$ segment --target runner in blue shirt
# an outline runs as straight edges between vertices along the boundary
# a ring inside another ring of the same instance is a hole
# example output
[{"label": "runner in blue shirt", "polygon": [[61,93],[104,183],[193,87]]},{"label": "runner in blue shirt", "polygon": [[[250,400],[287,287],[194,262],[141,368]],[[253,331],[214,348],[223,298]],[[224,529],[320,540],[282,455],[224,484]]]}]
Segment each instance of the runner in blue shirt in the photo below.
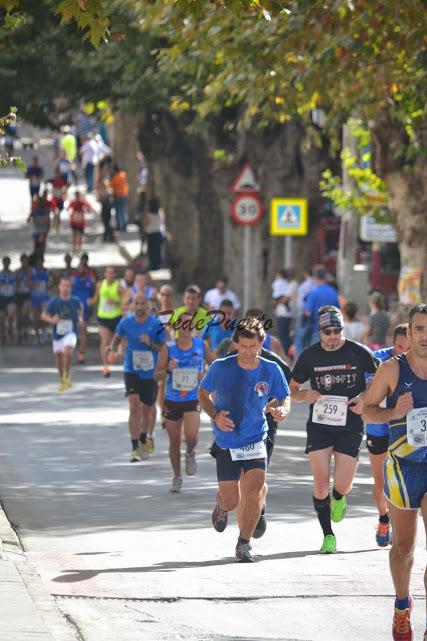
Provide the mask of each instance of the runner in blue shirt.
[{"label": "runner in blue shirt", "polygon": [[59,391],[63,391],[73,385],[70,376],[70,372],[72,353],[77,343],[78,328],[82,315],[82,309],[80,301],[71,295],[71,282],[67,279],[61,278],[59,285],[59,296],[55,296],[49,299],[45,308],[41,315],[42,320],[53,325],[52,335],[53,341],[53,350],[60,380]]},{"label": "runner in blue shirt", "polygon": [[[387,507],[387,502],[384,493],[384,462],[387,456],[388,443],[389,439],[389,427],[388,423],[378,424],[368,423],[365,425],[366,437],[366,441],[374,482],[372,489],[373,498],[379,514],[379,519],[376,531],[376,541],[379,547],[384,547],[391,543],[391,524],[389,518]],[[380,349],[373,352],[374,355],[379,361],[384,362],[395,356],[408,351],[410,344],[407,334],[408,324],[404,323],[396,326],[393,332],[393,346]]]},{"label": "runner in blue shirt", "polygon": [[92,309],[87,300],[93,297],[95,290],[95,284],[93,278],[88,275],[84,264],[80,263],[77,268],[76,273],[72,279],[72,294],[80,300],[83,308],[83,319],[80,327],[79,342],[78,363],[85,363],[85,350],[87,342],[87,326],[91,315]]},{"label": "runner in blue shirt", "polygon": [[197,470],[195,453],[200,425],[200,408],[198,398],[198,390],[199,382],[204,375],[204,365],[212,363],[215,358],[206,341],[199,337],[193,337],[190,325],[192,314],[184,312],[181,317],[182,323],[178,331],[176,340],[169,341],[162,347],[159,357],[154,378],[158,381],[166,380],[166,387],[163,414],[169,438],[169,456],[174,475],[170,491],[176,493],[181,491],[182,484],[181,467],[181,434],[183,425],[186,445],[185,461],[186,475],[193,476]]},{"label": "runner in blue shirt", "polygon": [[285,420],[290,408],[288,386],[282,372],[277,364],[259,356],[266,333],[258,319],[248,318],[244,326],[240,325],[234,333],[233,340],[237,345],[237,355],[217,360],[212,364],[199,389],[199,400],[202,408],[213,419],[215,436],[214,453],[216,460],[219,489],[216,505],[212,514],[212,520],[215,530],[221,533],[227,527],[228,511],[237,509],[241,499],[241,505],[237,515],[240,532],[236,548],[236,558],[238,562],[253,562],[250,540],[258,522],[266,494],[266,473],[267,463],[266,440],[268,428],[265,414],[270,412],[276,421]]},{"label": "runner in blue shirt", "polygon": [[227,338],[231,338],[233,334],[238,321],[234,319],[234,310],[232,302],[225,298],[221,303],[219,308],[220,314],[210,320],[201,332],[201,337],[208,342],[209,346],[212,351],[216,350],[223,340]]},{"label": "runner in blue shirt", "polygon": [[153,439],[153,416],[157,392],[157,384],[154,378],[154,373],[157,363],[159,352],[166,339],[163,325],[156,317],[148,315],[148,302],[144,293],[139,293],[133,298],[134,313],[122,319],[118,324],[110,346],[106,350],[114,354],[118,344],[126,345],[124,361],[124,377],[126,392],[129,404],[129,428],[132,446],[130,463],[148,459],[149,449],[148,439]]}]

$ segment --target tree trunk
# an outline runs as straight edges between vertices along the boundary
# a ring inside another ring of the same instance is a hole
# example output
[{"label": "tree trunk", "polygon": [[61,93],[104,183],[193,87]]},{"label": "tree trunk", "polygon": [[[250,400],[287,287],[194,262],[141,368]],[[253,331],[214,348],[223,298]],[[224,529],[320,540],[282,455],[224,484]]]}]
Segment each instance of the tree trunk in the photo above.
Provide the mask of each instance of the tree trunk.
[{"label": "tree trunk", "polygon": [[138,195],[137,191],[138,185],[138,172],[137,151],[139,150],[138,137],[138,115],[121,112],[116,112],[114,115],[113,146],[114,162],[118,164],[120,168],[126,171],[128,176],[129,188],[128,211],[131,220],[134,220],[138,207]]}]

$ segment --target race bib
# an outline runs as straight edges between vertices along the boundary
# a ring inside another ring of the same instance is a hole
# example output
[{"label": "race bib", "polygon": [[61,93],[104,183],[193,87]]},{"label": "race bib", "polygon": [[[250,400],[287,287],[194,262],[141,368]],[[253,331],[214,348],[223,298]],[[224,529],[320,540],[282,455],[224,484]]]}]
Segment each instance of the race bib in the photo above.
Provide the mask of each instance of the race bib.
[{"label": "race bib", "polygon": [[198,370],[190,368],[176,368],[172,370],[172,386],[174,390],[180,391],[184,391],[188,392],[194,390],[198,385]]},{"label": "race bib", "polygon": [[8,297],[9,297],[13,296],[14,292],[14,285],[12,284],[4,284],[1,288],[1,292],[3,296]]},{"label": "race bib", "polygon": [[57,323],[56,328],[56,330],[59,335],[65,335],[73,331],[73,324],[72,320],[68,319],[62,319]]},{"label": "race bib", "polygon": [[427,447],[427,407],[419,408],[413,409],[408,413],[406,418],[407,424],[407,437],[408,443],[414,447]]},{"label": "race bib", "polygon": [[331,426],[344,426],[346,423],[348,407],[348,397],[340,396],[328,396],[324,395],[313,404],[313,422]]},{"label": "race bib", "polygon": [[102,309],[104,313],[111,313],[116,311],[117,304],[116,303],[104,300],[102,303]]},{"label": "race bib", "polygon": [[238,448],[230,448],[230,454],[233,461],[244,460],[259,459],[267,457],[266,446],[265,441],[262,440],[257,443],[243,446]]},{"label": "race bib", "polygon": [[153,353],[150,351],[139,351],[133,350],[132,354],[133,364],[133,369],[136,370],[148,371],[154,369],[154,362]]}]

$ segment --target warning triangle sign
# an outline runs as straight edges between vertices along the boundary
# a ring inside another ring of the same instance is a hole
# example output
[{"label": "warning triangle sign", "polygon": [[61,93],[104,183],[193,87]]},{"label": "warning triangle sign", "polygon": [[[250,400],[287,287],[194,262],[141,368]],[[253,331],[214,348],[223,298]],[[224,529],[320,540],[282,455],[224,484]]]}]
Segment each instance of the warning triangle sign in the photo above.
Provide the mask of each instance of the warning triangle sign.
[{"label": "warning triangle sign", "polygon": [[250,163],[246,163],[242,169],[233,183],[231,189],[231,193],[236,193],[244,191],[259,191],[259,186],[256,181],[254,173]]},{"label": "warning triangle sign", "polygon": [[280,224],[285,225],[295,225],[298,223],[298,219],[293,208],[290,206],[288,206],[281,212],[279,220]]}]

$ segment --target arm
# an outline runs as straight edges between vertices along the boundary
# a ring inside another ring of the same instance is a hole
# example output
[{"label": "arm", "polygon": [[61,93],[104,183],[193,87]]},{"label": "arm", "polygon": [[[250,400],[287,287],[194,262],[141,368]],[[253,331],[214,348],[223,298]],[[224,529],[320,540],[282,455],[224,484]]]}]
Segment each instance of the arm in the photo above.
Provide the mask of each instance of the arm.
[{"label": "arm", "polygon": [[215,407],[210,397],[210,392],[199,386],[198,396],[201,408],[209,415],[212,420],[214,420],[217,426],[221,431],[228,432],[233,431],[234,423],[231,419],[227,418],[229,411],[216,411]]},{"label": "arm", "polygon": [[161,349],[160,352],[157,365],[155,370],[154,377],[155,380],[158,381],[164,380],[168,374],[167,368],[168,362],[169,352],[168,348],[166,344],[164,344]]},{"label": "arm", "polygon": [[206,340],[204,341],[205,359],[207,364],[210,365],[217,357],[217,355],[211,350],[209,345],[207,341]]},{"label": "arm", "polygon": [[96,286],[95,293],[93,297],[87,299],[88,304],[92,306],[97,304],[99,300],[99,293],[101,285],[101,283],[98,283]]},{"label": "arm", "polygon": [[58,323],[60,321],[58,314],[52,315],[46,311],[46,309],[42,311],[41,316],[41,320],[54,325]]},{"label": "arm", "polygon": [[399,367],[397,362],[392,359],[381,365],[376,374],[369,389],[365,393],[365,403],[362,413],[362,417],[365,421],[373,423],[386,423],[396,419],[404,417],[413,407],[413,400],[411,391],[398,397],[395,408],[383,408],[379,406],[383,399],[389,395],[395,388],[398,380],[399,372]]},{"label": "arm", "polygon": [[270,413],[272,417],[276,422],[280,422],[286,419],[290,411],[291,407],[291,399],[289,395],[280,400],[273,399],[267,404],[265,412]]},{"label": "arm", "polygon": [[298,403],[301,402],[307,402],[311,404],[313,403],[321,397],[321,395],[318,391],[310,389],[304,391],[302,388],[303,383],[299,383],[292,378],[290,382],[290,386],[291,396],[292,400]]},{"label": "arm", "polygon": [[123,312],[128,312],[131,306],[131,300],[132,294],[131,290],[129,290],[124,293],[121,304],[121,308]]},{"label": "arm", "polygon": [[107,353],[111,351],[111,352],[116,353],[117,349],[119,345],[125,338],[115,333],[111,342],[109,346],[107,346],[106,351],[107,349]]}]

